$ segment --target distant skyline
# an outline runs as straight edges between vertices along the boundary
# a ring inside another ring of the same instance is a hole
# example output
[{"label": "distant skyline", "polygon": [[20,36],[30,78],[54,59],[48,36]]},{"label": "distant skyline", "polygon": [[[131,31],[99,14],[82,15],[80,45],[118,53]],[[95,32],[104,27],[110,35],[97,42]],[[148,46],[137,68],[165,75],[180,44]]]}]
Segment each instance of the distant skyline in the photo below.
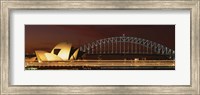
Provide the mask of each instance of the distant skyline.
[{"label": "distant skyline", "polygon": [[71,43],[72,43],[73,47],[77,48],[87,43],[97,40],[110,37],[121,36],[124,34],[127,36],[142,38],[156,42],[174,50],[175,48],[175,25],[25,25],[25,53],[34,53],[35,50],[42,50],[47,51],[49,52],[54,46],[60,42],[64,42],[65,41]]}]

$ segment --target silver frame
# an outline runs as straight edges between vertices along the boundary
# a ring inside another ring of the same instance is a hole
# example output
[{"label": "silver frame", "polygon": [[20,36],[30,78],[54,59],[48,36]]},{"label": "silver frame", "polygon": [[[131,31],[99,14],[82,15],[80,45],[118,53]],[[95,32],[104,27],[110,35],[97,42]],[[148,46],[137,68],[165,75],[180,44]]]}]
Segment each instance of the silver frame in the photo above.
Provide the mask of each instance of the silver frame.
[{"label": "silver frame", "polygon": [[[199,38],[199,20],[200,16],[199,13],[200,5],[199,7],[200,1],[198,0],[140,0],[142,1],[136,0],[121,0],[123,1],[115,0],[103,0],[99,1],[95,0],[54,0],[56,1],[50,0],[10,0],[1,0],[1,58],[1,71],[0,69],[1,75],[1,94],[59,94],[115,94],[200,94],[200,68],[199,61],[200,63]],[[95,9],[93,10],[99,9],[114,10],[118,9],[129,10],[136,10],[145,9],[152,10],[156,9],[163,10],[172,10],[176,9],[181,10],[187,9],[191,11],[191,39],[190,37],[191,43],[191,64],[191,85],[185,86],[184,85],[180,86],[170,85],[166,86],[162,85],[157,85],[146,86],[134,85],[130,86],[126,85],[121,86],[119,85],[114,86],[112,85],[103,85],[99,86],[95,85],[91,85],[85,86],[81,85],[75,86],[76,85],[62,86],[50,86],[52,85],[46,86],[41,85],[39,86],[15,86],[9,84],[9,63],[10,61],[9,56],[11,56],[9,53],[9,47],[10,49],[9,43],[10,39],[9,38],[9,20],[10,10],[16,10],[25,9],[29,10],[34,9],[40,10],[39,9],[51,10],[59,9],[77,9],[81,10],[88,9]]]}]

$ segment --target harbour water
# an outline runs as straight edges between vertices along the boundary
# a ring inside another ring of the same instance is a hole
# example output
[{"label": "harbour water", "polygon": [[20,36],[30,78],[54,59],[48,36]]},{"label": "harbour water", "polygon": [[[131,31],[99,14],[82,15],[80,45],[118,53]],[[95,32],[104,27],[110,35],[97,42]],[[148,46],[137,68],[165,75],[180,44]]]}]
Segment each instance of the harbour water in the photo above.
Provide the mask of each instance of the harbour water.
[{"label": "harbour water", "polygon": [[173,60],[75,60],[77,61],[73,61],[57,62],[44,62],[40,63],[36,62],[25,62],[25,70],[175,70],[175,61]]}]

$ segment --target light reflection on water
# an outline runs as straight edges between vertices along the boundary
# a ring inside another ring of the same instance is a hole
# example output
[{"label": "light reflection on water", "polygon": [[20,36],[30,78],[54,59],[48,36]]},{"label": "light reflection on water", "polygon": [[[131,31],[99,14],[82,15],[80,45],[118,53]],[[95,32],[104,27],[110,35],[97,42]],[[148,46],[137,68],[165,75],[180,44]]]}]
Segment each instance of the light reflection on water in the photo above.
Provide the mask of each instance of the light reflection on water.
[{"label": "light reflection on water", "polygon": [[80,61],[80,60],[78,61],[74,61],[56,62],[44,62],[40,63],[36,62],[26,62],[25,67],[27,69],[29,69],[34,70],[35,68],[40,69],[68,69],[72,70],[77,69],[82,70],[92,70],[90,69],[97,70],[101,70],[107,69],[105,70],[110,70],[114,69],[119,70],[123,69],[124,70],[135,70],[140,69],[149,70],[147,69],[154,70],[168,70],[175,69],[175,61],[173,60],[136,60],[138,61],[130,60],[95,60],[86,60]]}]

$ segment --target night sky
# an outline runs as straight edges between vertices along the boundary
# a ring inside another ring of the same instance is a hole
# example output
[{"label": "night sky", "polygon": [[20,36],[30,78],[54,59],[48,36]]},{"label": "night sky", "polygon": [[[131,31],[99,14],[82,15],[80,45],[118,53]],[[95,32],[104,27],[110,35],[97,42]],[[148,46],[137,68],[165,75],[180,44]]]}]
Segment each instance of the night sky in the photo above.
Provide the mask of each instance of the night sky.
[{"label": "night sky", "polygon": [[175,25],[25,25],[25,52],[28,53],[34,53],[35,50],[44,50],[50,52],[53,47],[60,42],[66,41],[67,42],[72,43],[73,47],[77,48],[80,46],[93,41],[105,38],[117,36],[121,36],[124,34],[127,36],[129,36],[141,38],[153,41],[161,44],[170,48],[174,50],[175,48]]}]

